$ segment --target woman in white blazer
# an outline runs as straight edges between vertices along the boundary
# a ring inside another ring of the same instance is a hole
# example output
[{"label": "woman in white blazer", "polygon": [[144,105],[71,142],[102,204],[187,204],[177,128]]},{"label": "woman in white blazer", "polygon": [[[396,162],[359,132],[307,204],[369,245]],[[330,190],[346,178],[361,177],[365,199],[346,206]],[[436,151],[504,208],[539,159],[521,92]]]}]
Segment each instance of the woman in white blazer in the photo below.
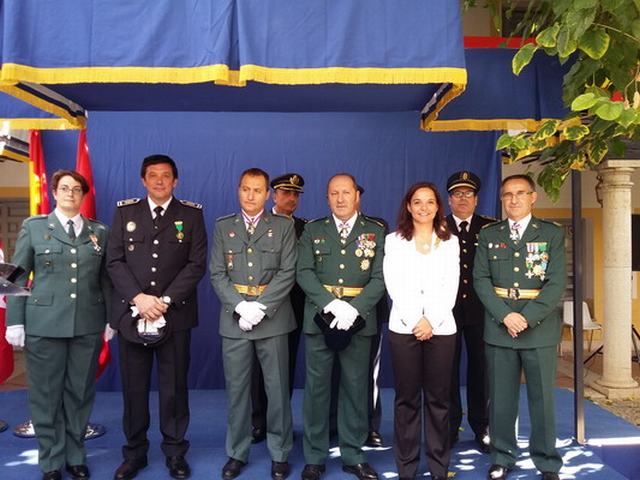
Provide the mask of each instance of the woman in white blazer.
[{"label": "woman in white blazer", "polygon": [[451,236],[446,224],[442,201],[435,185],[422,181],[410,187],[401,203],[397,230],[386,237],[384,264],[384,277],[388,293],[393,302],[389,323],[391,349],[396,391],[394,417],[394,452],[400,480],[414,479],[420,462],[421,418],[424,407],[427,463],[433,480],[447,479],[450,454],[449,423],[450,388],[455,348],[456,325],[452,310],[456,299],[459,277],[459,247],[457,239]]}]

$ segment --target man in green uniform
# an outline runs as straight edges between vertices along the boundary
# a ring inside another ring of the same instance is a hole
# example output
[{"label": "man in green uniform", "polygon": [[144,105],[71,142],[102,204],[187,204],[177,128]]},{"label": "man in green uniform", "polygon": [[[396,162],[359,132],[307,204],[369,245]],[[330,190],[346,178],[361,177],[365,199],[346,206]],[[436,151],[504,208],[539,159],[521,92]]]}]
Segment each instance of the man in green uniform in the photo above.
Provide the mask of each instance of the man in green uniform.
[{"label": "man in green uniform", "polygon": [[[226,448],[229,458],[222,471],[223,480],[238,477],[247,461],[252,440],[251,429],[251,378],[253,368],[262,368],[267,399],[266,429],[267,447],[272,459],[271,476],[274,480],[285,479],[289,473],[288,455],[292,447],[292,420],[289,398],[288,333],[295,329],[295,318],[288,295],[295,281],[296,239],[293,219],[273,214],[264,208],[269,192],[269,178],[265,171],[252,167],[240,176],[238,193],[241,212],[217,219],[210,263],[211,282],[221,302],[219,330],[222,340],[224,370],[229,409]],[[260,365],[254,365],[254,354]]]},{"label": "man in green uniform", "polygon": [[488,472],[488,479],[504,479],[515,465],[517,450],[515,427],[517,415],[521,373],[525,375],[531,424],[530,455],[543,480],[556,480],[563,462],[555,447],[554,387],[556,375],[556,350],[561,334],[561,323],[557,307],[565,289],[566,279],[563,231],[559,226],[532,216],[531,211],[537,197],[534,182],[527,175],[514,175],[503,179],[501,190],[502,205],[509,219],[487,225],[480,232],[474,267],[474,287],[485,308],[485,338],[490,396],[491,467]]},{"label": "man in green uniform", "polygon": [[[303,447],[306,464],[302,474],[303,480],[318,480],[324,471],[329,447],[329,412],[332,366],[335,359],[339,358],[341,372],[338,399],[338,436],[344,471],[355,475],[360,479],[378,479],[376,472],[367,462],[362,448],[368,435],[368,370],[371,340],[377,329],[376,306],[384,292],[382,265],[384,246],[384,227],[379,223],[357,212],[359,196],[356,180],[351,175],[342,173],[332,177],[328,183],[327,196],[332,215],[308,223],[301,238],[298,252],[297,281],[307,295],[304,319],[306,362],[306,379],[303,411],[304,431]],[[332,314],[335,318],[330,323],[330,330],[349,332],[357,320],[365,326],[352,336],[348,345],[338,352],[330,348],[314,319],[319,313]]]}]

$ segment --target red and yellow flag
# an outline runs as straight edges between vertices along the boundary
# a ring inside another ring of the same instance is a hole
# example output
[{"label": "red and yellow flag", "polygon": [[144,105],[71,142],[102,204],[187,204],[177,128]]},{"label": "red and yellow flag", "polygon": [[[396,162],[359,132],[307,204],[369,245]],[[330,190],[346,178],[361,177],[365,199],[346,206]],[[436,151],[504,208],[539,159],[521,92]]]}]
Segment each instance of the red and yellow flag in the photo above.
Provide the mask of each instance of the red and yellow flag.
[{"label": "red and yellow flag", "polygon": [[48,214],[50,210],[46,172],[44,156],[41,139],[41,132],[37,130],[31,130],[29,134],[29,155],[30,159],[29,166],[30,209],[30,215],[44,214]]}]

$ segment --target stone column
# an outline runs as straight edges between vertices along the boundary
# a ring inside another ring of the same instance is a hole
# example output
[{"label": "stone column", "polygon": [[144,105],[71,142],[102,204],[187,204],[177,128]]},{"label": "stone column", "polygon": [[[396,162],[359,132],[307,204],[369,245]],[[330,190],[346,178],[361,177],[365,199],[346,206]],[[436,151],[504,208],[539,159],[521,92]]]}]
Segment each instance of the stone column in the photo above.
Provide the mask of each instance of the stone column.
[{"label": "stone column", "polygon": [[631,205],[631,175],[635,167],[640,167],[640,161],[632,160],[605,160],[598,168],[602,182],[600,190],[603,210],[603,284],[604,316],[603,329],[604,339],[602,376],[590,386],[610,398],[625,398],[640,395],[640,389],[637,382],[632,378],[631,360],[632,314],[631,219],[632,210]]}]

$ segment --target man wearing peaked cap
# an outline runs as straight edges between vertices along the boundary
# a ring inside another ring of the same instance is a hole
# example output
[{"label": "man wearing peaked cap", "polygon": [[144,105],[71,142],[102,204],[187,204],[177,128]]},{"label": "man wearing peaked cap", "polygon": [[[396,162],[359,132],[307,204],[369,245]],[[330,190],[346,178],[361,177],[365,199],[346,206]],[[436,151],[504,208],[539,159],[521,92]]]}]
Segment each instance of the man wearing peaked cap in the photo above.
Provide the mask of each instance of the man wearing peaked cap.
[{"label": "man wearing peaked cap", "polygon": [[483,328],[484,322],[484,308],[474,290],[472,274],[477,238],[481,228],[494,220],[475,213],[478,201],[478,193],[481,186],[480,179],[470,171],[459,171],[450,176],[447,183],[451,213],[446,218],[450,231],[457,235],[460,249],[460,276],[457,298],[453,311],[457,328],[451,392],[450,425],[450,436],[452,445],[457,442],[459,429],[462,422],[463,411],[460,390],[460,362],[463,336],[467,354],[467,400],[468,422],[474,433],[479,449],[487,454],[489,447],[488,424],[488,395],[486,379],[486,365],[484,353]]},{"label": "man wearing peaked cap", "polygon": [[[296,237],[300,238],[307,220],[294,215],[299,203],[299,196],[303,192],[304,180],[302,176],[296,173],[287,173],[274,178],[271,182],[273,206],[272,213],[293,218]],[[251,390],[252,410],[252,443],[258,443],[266,438],[266,423],[267,401],[264,385],[264,380],[261,369],[257,368],[253,370]],[[305,294],[296,282],[289,295],[296,323],[296,328],[288,334],[289,348],[289,388],[290,398],[293,391],[296,366],[296,360],[303,319]],[[255,364],[258,359],[254,359]]]}]

